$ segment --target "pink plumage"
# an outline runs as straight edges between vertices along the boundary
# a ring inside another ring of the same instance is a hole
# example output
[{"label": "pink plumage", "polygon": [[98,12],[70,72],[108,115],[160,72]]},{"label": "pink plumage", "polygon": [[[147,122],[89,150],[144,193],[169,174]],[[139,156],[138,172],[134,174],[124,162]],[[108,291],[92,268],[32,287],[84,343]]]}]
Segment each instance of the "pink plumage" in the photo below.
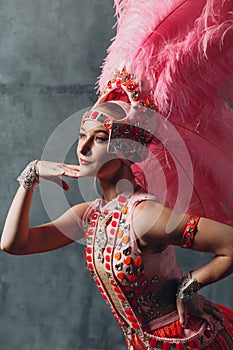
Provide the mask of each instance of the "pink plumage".
[{"label": "pink plumage", "polygon": [[[145,96],[151,91],[159,109],[160,114],[174,126],[183,139],[191,157],[194,176],[192,199],[188,208],[181,207],[186,193],[184,189],[177,200],[178,183],[177,176],[176,161],[172,160],[172,150],[166,149],[166,145],[159,145],[155,143],[151,147],[162,165],[155,170],[149,160],[144,162],[144,172],[152,172],[154,176],[157,170],[154,192],[167,204],[178,209],[206,216],[224,222],[233,223],[233,183],[228,180],[232,177],[233,169],[233,117],[231,108],[233,84],[233,4],[231,0],[158,0],[150,0],[146,1],[136,0],[116,0],[117,34],[109,49],[98,84],[99,92],[103,91],[104,87],[112,77],[116,70],[126,67],[127,72],[134,74]],[[167,194],[163,193],[165,181]],[[184,174],[187,169],[183,168]]]}]

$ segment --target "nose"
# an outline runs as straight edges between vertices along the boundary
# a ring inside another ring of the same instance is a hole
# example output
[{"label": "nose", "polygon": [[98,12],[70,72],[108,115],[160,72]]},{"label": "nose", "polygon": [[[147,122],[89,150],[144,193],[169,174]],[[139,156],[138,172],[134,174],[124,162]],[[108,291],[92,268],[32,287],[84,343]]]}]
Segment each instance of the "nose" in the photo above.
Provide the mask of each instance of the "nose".
[{"label": "nose", "polygon": [[78,144],[78,150],[80,154],[81,152],[81,154],[86,156],[90,154],[91,152],[91,140],[87,138],[84,142],[84,140],[80,140]]}]

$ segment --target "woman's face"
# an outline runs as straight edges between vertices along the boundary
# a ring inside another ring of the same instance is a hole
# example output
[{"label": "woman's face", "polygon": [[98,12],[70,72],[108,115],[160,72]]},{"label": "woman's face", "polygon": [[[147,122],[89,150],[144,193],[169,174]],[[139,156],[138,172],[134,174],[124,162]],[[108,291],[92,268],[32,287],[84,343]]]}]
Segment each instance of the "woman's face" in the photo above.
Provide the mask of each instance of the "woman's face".
[{"label": "woman's face", "polygon": [[77,155],[79,160],[80,166],[80,176],[87,177],[110,178],[114,176],[119,168],[121,163],[120,159],[113,155],[107,152],[109,134],[103,125],[93,120],[87,120],[80,129],[79,139],[77,149]]}]

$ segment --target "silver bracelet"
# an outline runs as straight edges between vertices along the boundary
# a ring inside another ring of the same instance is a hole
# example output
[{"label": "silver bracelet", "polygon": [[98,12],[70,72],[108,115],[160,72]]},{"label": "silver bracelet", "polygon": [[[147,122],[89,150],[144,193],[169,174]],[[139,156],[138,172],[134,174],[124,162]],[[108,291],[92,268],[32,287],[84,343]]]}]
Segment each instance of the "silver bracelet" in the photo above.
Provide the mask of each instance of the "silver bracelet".
[{"label": "silver bracelet", "polygon": [[33,160],[35,161],[30,162],[17,179],[18,182],[27,190],[35,189],[35,188],[39,182],[39,170],[37,166],[37,160]]},{"label": "silver bracelet", "polygon": [[182,278],[179,283],[176,295],[179,300],[183,303],[187,302],[188,301],[193,298],[194,294],[202,287],[200,283],[198,283],[196,279],[191,277],[191,272],[190,272]]}]

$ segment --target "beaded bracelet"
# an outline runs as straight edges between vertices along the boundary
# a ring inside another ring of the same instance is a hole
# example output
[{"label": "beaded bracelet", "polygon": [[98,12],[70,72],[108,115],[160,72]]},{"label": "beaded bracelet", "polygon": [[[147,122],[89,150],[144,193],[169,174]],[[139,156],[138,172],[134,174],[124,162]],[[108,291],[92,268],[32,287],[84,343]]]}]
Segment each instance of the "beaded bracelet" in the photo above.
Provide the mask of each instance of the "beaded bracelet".
[{"label": "beaded bracelet", "polygon": [[199,283],[197,281],[194,277],[193,279],[190,271],[188,274],[183,277],[180,281],[177,291],[176,295],[179,300],[183,303],[187,302],[188,301],[193,298],[194,294],[200,289],[201,289],[202,285]]},{"label": "beaded bracelet", "polygon": [[189,216],[188,219],[187,223],[185,227],[183,235],[180,242],[180,246],[183,248],[188,248],[190,249],[193,243],[194,238],[197,231],[197,226],[200,219],[200,217],[194,216]]},{"label": "beaded bracelet", "polygon": [[33,160],[35,161],[30,162],[17,179],[18,182],[27,190],[35,189],[35,188],[39,182],[39,170],[37,166],[37,160]]}]

